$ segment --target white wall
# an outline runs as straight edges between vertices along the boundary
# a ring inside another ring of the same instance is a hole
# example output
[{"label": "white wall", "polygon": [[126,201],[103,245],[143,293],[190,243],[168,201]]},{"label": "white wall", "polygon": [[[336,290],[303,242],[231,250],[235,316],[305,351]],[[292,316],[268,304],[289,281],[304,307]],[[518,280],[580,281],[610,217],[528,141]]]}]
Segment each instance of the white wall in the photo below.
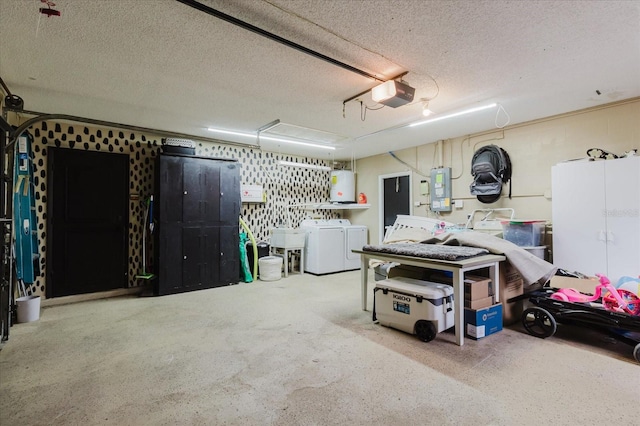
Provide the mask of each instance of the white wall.
[{"label": "white wall", "polygon": [[[551,167],[559,162],[579,158],[585,158],[587,149],[597,147],[619,154],[635,148],[640,151],[640,98],[510,127],[443,141],[443,166],[452,168],[453,184],[453,199],[463,200],[464,208],[441,214],[442,219],[456,223],[465,223],[468,214],[477,208],[515,208],[516,218],[551,220]],[[472,180],[470,172],[471,159],[476,149],[486,144],[495,144],[505,149],[510,156],[513,168],[512,187],[512,199],[507,198],[508,185],[504,185],[502,198],[494,204],[481,204],[469,193],[469,186]],[[353,223],[369,226],[369,242],[378,242],[378,175],[410,170],[387,153],[362,159],[357,161],[357,192],[364,192],[372,206],[369,210],[351,211],[348,216]],[[429,144],[394,152],[398,157],[428,177],[431,169],[439,165],[436,144]],[[428,197],[421,196],[419,186],[420,180],[428,179],[413,172],[413,200],[425,203],[429,201]],[[436,216],[424,206],[414,208],[413,214],[421,216]],[[428,125],[423,131],[428,132]]]}]

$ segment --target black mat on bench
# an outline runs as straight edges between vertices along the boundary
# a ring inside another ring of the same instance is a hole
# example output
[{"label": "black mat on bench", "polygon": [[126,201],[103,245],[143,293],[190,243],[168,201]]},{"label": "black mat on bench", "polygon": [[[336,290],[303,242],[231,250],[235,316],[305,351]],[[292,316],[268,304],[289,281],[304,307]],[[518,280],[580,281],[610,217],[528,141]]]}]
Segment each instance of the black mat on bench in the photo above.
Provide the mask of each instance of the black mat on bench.
[{"label": "black mat on bench", "polygon": [[396,244],[374,245],[365,245],[362,251],[403,255],[416,257],[452,261],[461,260],[481,255],[489,254],[488,250],[480,248],[461,246],[451,246],[417,243],[394,243]]}]

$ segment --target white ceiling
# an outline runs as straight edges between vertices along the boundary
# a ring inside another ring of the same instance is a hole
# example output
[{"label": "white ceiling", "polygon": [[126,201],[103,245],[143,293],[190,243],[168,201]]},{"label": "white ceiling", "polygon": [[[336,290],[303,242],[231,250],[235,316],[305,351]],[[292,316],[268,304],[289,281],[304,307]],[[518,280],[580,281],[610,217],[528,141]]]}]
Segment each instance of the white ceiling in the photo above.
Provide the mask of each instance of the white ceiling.
[{"label": "white ceiling", "polygon": [[[271,151],[330,159],[358,158],[494,128],[506,124],[507,116],[495,109],[412,128],[405,126],[422,118],[420,101],[401,107],[367,111],[362,118],[360,101],[343,101],[380,83],[171,0],[54,0],[61,16],[48,18],[37,11],[45,5],[39,0],[0,0],[0,75],[13,93],[23,98],[26,110],[72,115],[211,138],[208,126],[250,133],[277,119],[287,124],[328,132],[344,138],[334,153],[263,140],[260,146]],[[385,80],[407,71],[404,81],[416,88],[415,99],[436,97],[428,104],[434,112],[444,114],[493,102],[499,103],[509,115],[511,124],[640,96],[640,1],[567,1],[285,0],[199,0],[203,4]],[[377,108],[368,93],[360,97],[364,105]],[[256,144],[256,139],[224,137],[229,140]]]}]

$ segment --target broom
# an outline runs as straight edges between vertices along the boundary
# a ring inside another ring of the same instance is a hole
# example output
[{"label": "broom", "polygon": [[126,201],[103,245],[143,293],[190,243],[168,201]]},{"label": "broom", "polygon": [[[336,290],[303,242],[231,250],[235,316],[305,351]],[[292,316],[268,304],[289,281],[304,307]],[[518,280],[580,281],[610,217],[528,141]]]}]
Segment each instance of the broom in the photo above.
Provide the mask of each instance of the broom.
[{"label": "broom", "polygon": [[153,195],[151,195],[148,201],[145,206],[143,224],[143,230],[142,253],[142,270],[141,274],[136,276],[137,279],[141,279],[148,280],[155,278],[155,274],[146,272],[146,257],[147,255],[146,250],[147,228],[147,221],[149,218],[149,227],[152,234],[153,232],[153,213],[152,215],[153,207]]}]

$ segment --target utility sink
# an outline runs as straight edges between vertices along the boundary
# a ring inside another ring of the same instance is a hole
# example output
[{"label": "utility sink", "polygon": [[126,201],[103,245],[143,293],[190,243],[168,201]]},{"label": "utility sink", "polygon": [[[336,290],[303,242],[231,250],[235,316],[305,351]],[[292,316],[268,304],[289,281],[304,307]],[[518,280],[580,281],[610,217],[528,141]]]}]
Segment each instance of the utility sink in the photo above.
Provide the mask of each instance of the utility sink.
[{"label": "utility sink", "polygon": [[281,248],[299,248],[305,246],[305,232],[299,228],[273,228],[271,231],[271,236],[270,243],[272,247]]}]

